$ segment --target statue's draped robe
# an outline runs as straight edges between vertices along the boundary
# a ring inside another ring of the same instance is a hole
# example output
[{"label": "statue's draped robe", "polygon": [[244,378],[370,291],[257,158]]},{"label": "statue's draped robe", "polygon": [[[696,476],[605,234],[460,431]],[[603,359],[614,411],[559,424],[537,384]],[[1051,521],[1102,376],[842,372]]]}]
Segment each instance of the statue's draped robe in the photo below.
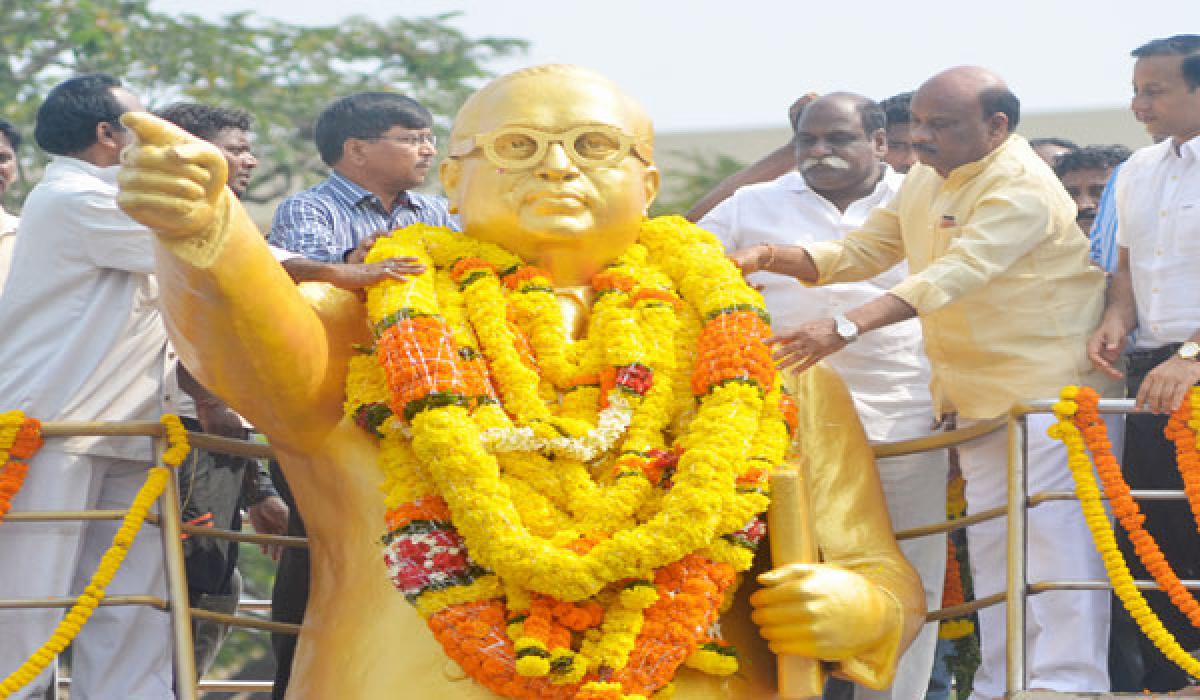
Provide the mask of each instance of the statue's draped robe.
[{"label": "statue's draped robe", "polygon": [[[270,437],[310,533],[312,586],[289,687],[289,698],[368,700],[391,698],[494,698],[449,661],[413,607],[390,585],[383,563],[380,539],[385,526],[377,441],[341,415],[346,362],[356,343],[369,343],[364,307],[355,295],[323,285],[293,286],[240,206],[226,198],[226,215],[197,242],[159,244],[158,269],[170,332],[185,364],[209,387]],[[856,571],[881,587],[903,612],[903,628],[891,630],[876,647],[841,664],[842,672],[872,686],[889,683],[896,659],[922,622],[923,596],[918,578],[895,545],[870,449],[845,386],[832,371],[820,366],[790,379],[801,413],[793,454],[810,479],[817,538],[824,561]],[[717,679],[688,669],[679,672],[677,698],[773,698],[775,682],[774,659],[751,622],[746,598],[755,585],[752,573],[745,578],[735,606],[722,618],[725,636],[742,654],[743,670],[731,679]],[[756,571],[766,567],[761,553]]]}]

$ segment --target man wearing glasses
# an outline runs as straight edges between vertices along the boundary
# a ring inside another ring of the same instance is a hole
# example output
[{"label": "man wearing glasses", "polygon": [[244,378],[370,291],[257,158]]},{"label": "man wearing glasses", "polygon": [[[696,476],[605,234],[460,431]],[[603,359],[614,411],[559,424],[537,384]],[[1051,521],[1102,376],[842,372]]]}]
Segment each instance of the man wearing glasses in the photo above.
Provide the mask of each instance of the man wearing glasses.
[{"label": "man wearing glasses", "polygon": [[[352,276],[354,267],[362,270],[361,287],[379,279],[378,272],[365,268],[385,266],[385,274],[399,280],[424,269],[412,259],[392,259],[365,266],[364,259],[377,235],[416,223],[459,228],[457,217],[450,214],[445,198],[409,192],[424,183],[436,155],[436,137],[432,131],[432,114],[415,100],[393,92],[361,92],[336,100],[320,114],[315,129],[315,142],[322,160],[333,169],[326,180],[285,200],[277,209],[268,240],[274,245],[304,257],[283,262],[290,274],[301,279],[324,279],[309,270],[347,262],[346,273]],[[303,619],[309,591],[309,563],[307,550],[287,548],[281,556],[273,596],[272,619],[299,624]],[[296,639],[293,635],[272,635],[278,672],[272,697],[282,698],[287,689]],[[285,479],[273,464],[272,477],[289,503],[288,534],[300,536],[307,534]]]},{"label": "man wearing glasses", "polygon": [[459,228],[456,218],[448,210],[445,198],[410,192],[424,183],[436,156],[436,137],[432,131],[431,112],[413,99],[390,92],[361,92],[339,99],[328,106],[319,116],[315,130],[315,142],[322,160],[333,169],[328,179],[288,198],[277,208],[269,238],[272,244],[314,260],[326,262],[360,262],[374,235],[417,223]]}]

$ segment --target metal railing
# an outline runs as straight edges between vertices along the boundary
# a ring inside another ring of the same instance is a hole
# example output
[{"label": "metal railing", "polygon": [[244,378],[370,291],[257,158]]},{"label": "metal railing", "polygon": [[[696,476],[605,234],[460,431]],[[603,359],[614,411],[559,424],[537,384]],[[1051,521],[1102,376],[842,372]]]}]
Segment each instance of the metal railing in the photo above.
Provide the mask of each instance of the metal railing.
[{"label": "metal railing", "polygon": [[[955,447],[1005,428],[1008,435],[1008,504],[956,519],[896,532],[898,541],[947,533],[999,518],[1008,519],[1007,590],[926,614],[928,623],[958,617],[1011,600],[1019,603],[1007,606],[1007,683],[1010,696],[1026,692],[1025,603],[1028,596],[1055,590],[1111,590],[1109,581],[1028,581],[1026,554],[1027,509],[1050,501],[1077,500],[1074,493],[1060,490],[1028,494],[1026,463],[1027,415],[1050,412],[1054,400],[1041,400],[1015,406],[1006,418],[976,423],[968,427],[908,440],[871,445],[877,459]],[[172,469],[172,477],[159,500],[161,517],[151,513],[146,523],[162,528],[168,594],[166,599],[148,595],[107,596],[100,605],[149,605],[170,614],[178,700],[194,700],[203,692],[271,693],[271,681],[196,680],[191,632],[192,618],[212,620],[227,625],[285,634],[298,634],[300,626],[243,616],[217,613],[178,603],[188,601],[181,534],[212,537],[244,543],[307,547],[307,538],[245,533],[181,523],[177,476]],[[156,456],[161,454],[162,426],[155,421],[116,423],[43,423],[43,436],[146,436],[154,439]],[[270,458],[274,454],[268,445],[189,432],[189,441],[194,448],[255,458]],[[10,512],[4,520],[11,522],[121,520],[125,510]],[[44,607],[65,608],[74,603],[74,598],[42,598],[38,599],[0,599],[0,609]],[[1100,413],[1139,413],[1132,400],[1100,400]],[[1133,497],[1151,500],[1183,500],[1184,491],[1134,491]],[[238,610],[269,611],[270,600],[242,600]],[[1136,581],[1139,589],[1158,589],[1154,581]],[[1200,580],[1182,582],[1188,589],[1200,589]],[[62,677],[59,687],[69,687],[70,680]]]}]

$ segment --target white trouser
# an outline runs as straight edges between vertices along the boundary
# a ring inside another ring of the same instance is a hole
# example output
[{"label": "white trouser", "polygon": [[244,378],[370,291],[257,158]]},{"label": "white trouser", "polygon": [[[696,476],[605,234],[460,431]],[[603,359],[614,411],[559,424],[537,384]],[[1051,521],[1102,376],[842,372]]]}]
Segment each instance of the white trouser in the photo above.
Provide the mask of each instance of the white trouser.
[{"label": "white trouser", "polygon": [[[1110,594],[1106,591],[1054,591],[1028,597],[1026,612],[1026,688],[1067,692],[1108,692],[1107,653],[1110,616]],[[1027,510],[1027,580],[1104,580],[1107,575],[1076,501],[1054,501]],[[969,514],[1007,504],[1007,433],[1001,430],[960,447],[960,464],[965,480]],[[1028,415],[1027,450],[1027,479],[1029,494],[1045,490],[1074,490],[1064,445],[1045,434],[1055,417],[1047,414]],[[1003,518],[967,528],[968,546],[976,599],[1006,590],[1007,520]],[[981,663],[975,676],[971,700],[1003,698],[1006,690],[1006,606],[1002,604],[980,610]],[[1110,434],[1116,436],[1116,421],[1108,421]]]},{"label": "white trouser", "polygon": [[[148,606],[99,606],[72,645],[72,700],[161,700],[173,698],[169,616]],[[120,525],[118,520],[89,522],[0,523],[0,598],[58,597],[82,593]],[[24,486],[13,501],[13,512],[46,510],[127,509],[146,477],[147,463],[57,452],[46,446],[33,457]],[[0,676],[7,676],[48,639],[65,612],[60,609],[0,610]],[[157,527],[144,524],[106,594],[113,595],[145,594],[166,597],[161,535]],[[20,699],[42,696],[51,680],[49,669],[13,697]]]},{"label": "white trouser", "polygon": [[[898,531],[945,521],[948,459],[945,449],[933,452],[880,459],[877,463],[893,529]],[[917,637],[898,663],[895,680],[889,690],[875,691],[859,686],[855,687],[855,700],[914,700],[924,697],[931,675],[937,639],[938,623],[930,623],[923,626]],[[930,610],[940,608],[947,555],[946,536],[942,534],[899,542],[900,549],[919,574],[926,593],[926,604]]]}]

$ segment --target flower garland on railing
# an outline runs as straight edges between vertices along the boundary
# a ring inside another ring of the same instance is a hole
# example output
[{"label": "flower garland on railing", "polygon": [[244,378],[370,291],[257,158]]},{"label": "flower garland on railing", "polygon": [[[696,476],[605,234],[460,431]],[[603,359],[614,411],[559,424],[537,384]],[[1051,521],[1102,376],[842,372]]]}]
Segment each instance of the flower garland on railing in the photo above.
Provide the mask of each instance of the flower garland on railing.
[{"label": "flower garland on railing", "polygon": [[367,261],[397,256],[415,256],[428,271],[407,281],[384,281],[368,289],[368,315],[377,335],[373,353],[354,357],[348,367],[346,416],[379,438],[388,513],[384,560],[393,583],[422,614],[448,655],[491,691],[518,698],[639,698],[663,691],[682,665],[721,675],[737,671],[736,655],[719,637],[718,614],[763,536],[768,474],[781,462],[796,421],[795,407],[782,393],[765,340],[770,333],[761,296],[746,285],[714,237],[679,217],[644,222],[638,242],[591,280],[594,301],[584,338],[569,340],[550,274],[499,248],[441,228],[413,225],[377,242]]},{"label": "flower garland on railing", "polygon": [[23,485],[28,469],[28,461],[42,445],[40,422],[36,419],[26,417],[22,411],[16,410],[0,414],[0,523],[12,507],[12,501]]},{"label": "flower garland on railing", "polygon": [[7,698],[37,677],[75,638],[94,612],[105,594],[105,590],[115,576],[154,502],[162,493],[170,477],[169,469],[177,468],[187,456],[189,449],[186,430],[177,416],[165,413],[161,419],[166,431],[168,446],[162,456],[163,466],[150,468],[145,482],[136,495],[108,549],[103,556],[87,587],[57,626],[50,639],[36,651],[15,671],[0,682],[0,700]]},{"label": "flower garland on railing", "polygon": [[1197,436],[1200,431],[1200,387],[1192,387],[1179,407],[1171,414],[1164,433],[1176,445],[1177,463],[1184,485],[1184,490],[1195,520],[1198,530],[1200,530],[1200,451],[1197,447]]},{"label": "flower garland on railing", "polygon": [[1068,464],[1075,481],[1075,489],[1087,524],[1117,596],[1149,640],[1168,658],[1193,677],[1200,677],[1200,662],[1184,650],[1150,607],[1137,587],[1117,543],[1102,502],[1102,496],[1093,473],[1092,459],[1115,515],[1126,529],[1138,555],[1159,584],[1191,619],[1187,602],[1196,603],[1165,560],[1152,536],[1141,527],[1144,519],[1123,478],[1098,410],[1099,394],[1089,387],[1068,386],[1063,389],[1053,409],[1058,421],[1048,431],[1051,437],[1063,441],[1068,451]]}]

